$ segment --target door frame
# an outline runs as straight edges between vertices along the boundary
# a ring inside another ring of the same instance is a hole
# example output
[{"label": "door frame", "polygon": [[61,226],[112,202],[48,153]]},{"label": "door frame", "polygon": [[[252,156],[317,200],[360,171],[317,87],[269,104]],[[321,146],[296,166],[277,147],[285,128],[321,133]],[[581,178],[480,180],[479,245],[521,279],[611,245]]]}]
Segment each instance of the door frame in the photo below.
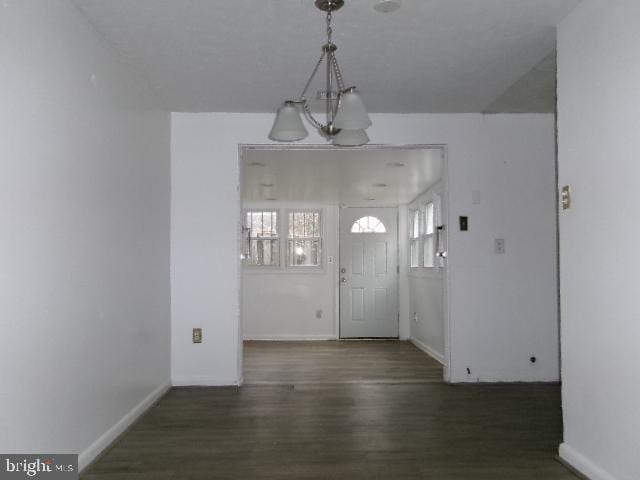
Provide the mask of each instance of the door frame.
[{"label": "door frame", "polygon": [[[238,356],[237,363],[240,374],[239,385],[243,380],[243,351],[242,298],[243,286],[242,282],[243,268],[240,258],[243,247],[242,220],[242,196],[243,154],[245,150],[299,151],[307,150],[360,151],[382,150],[391,152],[409,150],[430,150],[437,149],[441,150],[442,172],[442,197],[446,206],[445,231],[444,231],[447,253],[450,254],[450,237],[449,232],[452,225],[452,217],[450,205],[450,196],[448,150],[448,144],[372,144],[350,147],[338,147],[330,145],[316,144],[263,144],[239,143],[238,148],[237,164],[238,178],[238,196],[237,263],[237,273],[239,281],[238,302],[239,306],[237,315],[238,325]],[[450,373],[452,365],[452,352],[450,310],[450,255],[448,255],[444,272],[444,360],[443,376],[445,382],[450,382]],[[336,300],[335,304],[336,336],[339,341],[339,285],[336,281]],[[400,229],[398,224],[398,249],[402,239]],[[339,266],[339,248],[335,259]],[[339,246],[339,227],[336,233]],[[402,260],[398,256],[398,264]]]}]

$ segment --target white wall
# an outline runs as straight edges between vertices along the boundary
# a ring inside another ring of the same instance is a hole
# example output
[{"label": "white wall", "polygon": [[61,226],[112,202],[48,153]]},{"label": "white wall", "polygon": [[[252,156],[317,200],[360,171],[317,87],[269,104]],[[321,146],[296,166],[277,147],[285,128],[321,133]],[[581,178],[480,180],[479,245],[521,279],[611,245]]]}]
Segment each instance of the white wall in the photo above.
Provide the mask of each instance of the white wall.
[{"label": "white wall", "polygon": [[559,72],[559,185],[571,185],[574,203],[571,209],[561,213],[561,268],[563,404],[565,427],[561,456],[593,479],[631,480],[640,478],[640,383],[637,371],[640,348],[640,327],[638,303],[638,272],[640,268],[640,227],[637,222],[640,202],[638,140],[640,129],[640,3],[636,0],[585,0],[559,26],[558,50]]},{"label": "white wall", "polygon": [[[244,339],[269,340],[305,340],[334,339],[338,337],[336,319],[336,300],[338,245],[338,207],[334,206],[283,204],[268,201],[268,204],[245,204],[245,208],[277,208],[283,216],[289,208],[303,208],[322,209],[322,225],[323,229],[322,250],[323,263],[322,268],[313,271],[287,268],[259,267],[243,267],[242,286],[242,319],[243,335]],[[280,232],[286,236],[286,217],[282,216],[285,222],[281,222]],[[285,258],[285,251],[281,249],[281,259]],[[328,263],[327,257],[333,257],[333,263]]]},{"label": "white wall", "polygon": [[[410,336],[412,341],[420,348],[442,363],[446,363],[445,352],[445,268],[439,267],[431,268],[417,267],[408,269],[409,306]],[[440,204],[442,218],[436,223],[439,225],[443,224],[446,217],[446,200],[443,196],[443,185],[440,181],[408,205],[408,211],[423,208],[426,203],[435,200],[434,194],[441,199]],[[402,234],[401,244],[407,251],[407,264],[410,260],[410,245],[407,228]]]},{"label": "white wall", "polygon": [[[558,380],[558,366],[555,197],[555,153],[554,116],[550,115],[372,115],[374,124],[370,131],[373,144],[448,144],[451,218],[465,214],[470,216],[470,232],[450,231],[449,259],[452,366],[451,377],[454,381]],[[240,284],[239,239],[240,215],[238,143],[264,143],[274,117],[269,114],[173,114],[172,120],[172,376],[177,383],[228,384],[241,381],[241,364],[239,360],[239,288]],[[506,238],[507,254],[498,256],[493,254],[493,238]],[[191,344],[191,327],[204,327],[205,344]],[[481,191],[482,204],[472,205],[472,189]],[[313,133],[306,143],[323,144],[323,140]],[[528,362],[531,355],[538,357],[536,365]]]},{"label": "white wall", "polygon": [[0,341],[0,452],[36,452],[79,453],[82,467],[150,401],[169,385],[169,156],[170,116],[152,108],[156,101],[102,42],[71,4],[65,0],[0,1],[0,188],[0,318],[2,323]]}]

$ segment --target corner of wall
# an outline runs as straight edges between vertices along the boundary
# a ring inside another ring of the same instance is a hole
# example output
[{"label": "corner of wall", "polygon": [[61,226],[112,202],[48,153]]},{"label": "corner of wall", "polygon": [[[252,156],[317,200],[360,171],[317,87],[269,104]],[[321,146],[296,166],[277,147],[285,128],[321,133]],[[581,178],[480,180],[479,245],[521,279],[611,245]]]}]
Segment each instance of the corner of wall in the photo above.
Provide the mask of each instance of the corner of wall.
[{"label": "corner of wall", "polygon": [[84,471],[92,463],[112,444],[124,433],[145,413],[159,401],[171,388],[171,382],[167,380],[148,395],[132,409],[84,450],[78,454],[78,467],[80,472]]}]

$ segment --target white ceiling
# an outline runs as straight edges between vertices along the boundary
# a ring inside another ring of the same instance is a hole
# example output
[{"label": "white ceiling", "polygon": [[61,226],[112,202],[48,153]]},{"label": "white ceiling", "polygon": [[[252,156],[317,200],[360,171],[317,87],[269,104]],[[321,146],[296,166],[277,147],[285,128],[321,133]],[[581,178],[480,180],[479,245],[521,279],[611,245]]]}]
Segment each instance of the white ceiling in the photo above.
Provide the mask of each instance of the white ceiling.
[{"label": "white ceiling", "polygon": [[556,103],[556,89],[557,55],[555,49],[529,72],[516,82],[483,111],[486,113],[547,113],[555,111]]},{"label": "white ceiling", "polygon": [[329,148],[311,149],[307,148],[267,149],[257,147],[244,149],[242,157],[243,169],[242,193],[244,202],[263,202],[268,200],[281,203],[296,203],[356,206],[394,206],[408,203],[440,179],[442,175],[441,148],[423,149],[361,148],[349,149]]},{"label": "white ceiling", "polygon": [[[403,6],[394,13],[382,14],[373,10],[377,0],[347,0],[343,9],[334,14],[334,38],[346,83],[358,85],[371,112],[482,112],[551,52],[555,45],[555,26],[580,0],[401,0]],[[275,110],[282,100],[299,95],[325,40],[324,16],[309,0],[74,0],[83,13],[129,63],[139,68],[172,111],[266,112]]]}]

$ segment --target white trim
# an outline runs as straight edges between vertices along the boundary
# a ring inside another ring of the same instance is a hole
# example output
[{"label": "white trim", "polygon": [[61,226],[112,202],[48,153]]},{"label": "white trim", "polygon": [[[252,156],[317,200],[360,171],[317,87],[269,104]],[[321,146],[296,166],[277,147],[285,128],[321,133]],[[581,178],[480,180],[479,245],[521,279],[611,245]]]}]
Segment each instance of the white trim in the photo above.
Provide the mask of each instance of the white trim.
[{"label": "white trim", "polygon": [[282,334],[245,334],[243,340],[248,341],[327,341],[338,340],[338,338],[335,334],[331,335],[314,334],[310,335]]},{"label": "white trim", "polygon": [[81,473],[85,469],[141,416],[159,400],[171,387],[170,382],[166,382],[158,387],[153,391],[117,422],[78,455],[78,467]]},{"label": "white trim", "polygon": [[[454,366],[453,363],[453,341],[451,333],[450,284],[449,262],[451,257],[448,256],[440,261],[444,276],[444,361],[443,377],[445,382],[450,383]],[[448,146],[444,145],[441,151],[442,155],[442,188],[440,193],[442,224],[445,227],[444,232],[444,240],[445,250],[449,255],[450,251],[451,210],[449,175],[449,163]]]},{"label": "white trim", "polygon": [[445,359],[443,354],[438,352],[421,341],[411,336],[410,340],[415,346],[426,353],[444,366],[445,364]]},{"label": "white trim", "polygon": [[559,454],[560,458],[579,473],[591,480],[617,480],[616,478],[601,468],[584,456],[565,443],[562,443],[559,448]]},{"label": "white trim", "polygon": [[338,205],[333,212],[334,238],[334,260],[335,262],[332,273],[336,281],[334,283],[334,295],[333,299],[334,305],[334,330],[336,339],[339,339],[340,333],[340,296],[341,284],[338,280],[340,277],[341,260],[340,253],[340,229],[342,210]]},{"label": "white trim", "polygon": [[204,375],[195,375],[197,376],[174,377],[172,379],[172,385],[176,387],[193,386],[239,386],[242,382],[241,378],[228,379],[208,376]]}]

